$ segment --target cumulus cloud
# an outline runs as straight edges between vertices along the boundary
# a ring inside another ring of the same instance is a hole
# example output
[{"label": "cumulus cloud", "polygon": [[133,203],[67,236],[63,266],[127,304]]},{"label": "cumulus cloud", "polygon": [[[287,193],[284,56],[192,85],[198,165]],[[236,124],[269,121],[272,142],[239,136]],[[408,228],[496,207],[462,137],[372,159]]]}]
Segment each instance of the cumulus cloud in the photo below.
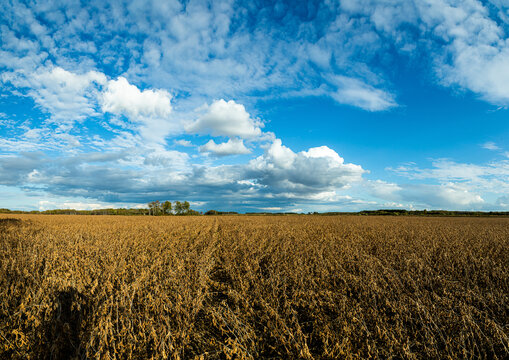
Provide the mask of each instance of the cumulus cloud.
[{"label": "cumulus cloud", "polygon": [[210,106],[206,106],[205,113],[200,116],[196,121],[187,126],[186,130],[191,133],[208,134],[215,136],[220,136],[248,138],[252,138],[261,135],[261,123],[252,119],[250,115],[242,104],[239,104],[232,100],[226,101],[222,99],[213,102]]},{"label": "cumulus cloud", "polygon": [[[130,152],[85,154],[55,159],[42,155],[30,154],[0,158],[0,185],[14,185],[35,191],[45,191],[53,196],[86,197],[102,202],[145,202],[155,198],[183,198],[228,206],[232,208],[253,208],[272,207],[291,208],[299,204],[322,211],[330,210],[332,206],[355,209],[378,207],[439,208],[462,210],[505,209],[507,193],[507,169],[492,169],[476,170],[474,176],[471,169],[453,175],[461,164],[447,173],[443,170],[435,172],[414,167],[412,171],[420,178],[434,176],[438,184],[385,182],[381,180],[363,180],[364,169],[358,165],[345,163],[342,157],[327,146],[311,148],[306,151],[294,152],[277,139],[266,149],[264,154],[245,164],[210,166],[190,164],[188,154],[172,151],[154,151],[147,154]],[[408,166],[402,175],[412,177]],[[354,190],[360,187],[362,191],[357,195]]]},{"label": "cumulus cloud", "polygon": [[[182,127],[179,121],[172,119],[171,95],[168,91],[160,89],[149,89],[141,91],[138,87],[129,83],[124,77],[108,81],[105,74],[95,71],[90,71],[82,74],[51,66],[47,68],[41,68],[32,74],[23,71],[2,73],[1,79],[4,83],[12,85],[22,90],[26,96],[31,97],[42,110],[49,113],[50,117],[41,128],[28,128],[24,125],[20,127],[26,129],[22,139],[14,140],[0,139],[0,145],[4,148],[16,148],[9,145],[14,141],[23,144],[28,138],[30,147],[43,149],[63,146],[80,147],[80,136],[69,132],[80,130],[75,127],[75,122],[89,119],[102,120],[102,124],[108,131],[120,133],[111,126],[123,127],[124,134],[129,131],[140,135],[144,143],[153,147],[161,147],[169,134],[182,132]],[[113,118],[104,121],[104,114],[112,114]]]},{"label": "cumulus cloud", "polygon": [[246,177],[256,179],[257,183],[269,187],[271,192],[280,193],[291,193],[303,196],[330,191],[339,188],[345,187],[354,182],[359,181],[365,171],[361,166],[353,164],[345,164],[343,159],[333,150],[325,146],[319,147],[296,153],[282,144],[281,139],[276,139],[263,155],[251,160],[247,166],[247,172]]},{"label": "cumulus cloud", "polygon": [[199,147],[199,151],[205,153],[211,153],[217,156],[222,156],[242,154],[248,154],[252,152],[247,148],[245,146],[242,139],[230,139],[226,142],[217,144],[213,140],[209,140],[205,145]]},{"label": "cumulus cloud", "polygon": [[108,112],[117,115],[124,115],[131,121],[141,125],[140,132],[144,138],[157,143],[163,142],[165,137],[173,130],[177,129],[179,125],[170,119],[170,115],[172,111],[171,100],[172,97],[168,91],[159,89],[153,90],[148,89],[141,91],[137,86],[130,84],[124,77],[120,77],[116,80],[110,80],[101,96],[101,107],[104,112]]},{"label": "cumulus cloud", "polygon": [[116,80],[110,80],[102,96],[102,111],[125,115],[132,119],[136,119],[140,117],[145,117],[164,118],[170,115],[172,108],[170,103],[171,99],[171,95],[165,90],[148,90],[140,91],[136,86],[131,84],[124,77],[120,77]]},{"label": "cumulus cloud", "polygon": [[263,155],[245,164],[209,166],[190,164],[188,154],[172,151],[155,151],[145,154],[141,151],[135,152],[126,151],[107,154],[84,154],[68,157],[52,158],[41,154],[37,156],[31,154],[0,158],[0,185],[15,185],[35,191],[45,191],[53,196],[86,197],[103,202],[145,202],[155,198],[184,198],[194,201],[220,201],[237,206],[249,203],[267,207],[267,202],[273,203],[277,206],[288,206],[297,201],[328,203],[341,200],[335,191],[360,180],[365,171],[358,165],[348,164],[334,151],[327,147],[319,147],[296,153],[284,146],[278,138],[266,151]]}]

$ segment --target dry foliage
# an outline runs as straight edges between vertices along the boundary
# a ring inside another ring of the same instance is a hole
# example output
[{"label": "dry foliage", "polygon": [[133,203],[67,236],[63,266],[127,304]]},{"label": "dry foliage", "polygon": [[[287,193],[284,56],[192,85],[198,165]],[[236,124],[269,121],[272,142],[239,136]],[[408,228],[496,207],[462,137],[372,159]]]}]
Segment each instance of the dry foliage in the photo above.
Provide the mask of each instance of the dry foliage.
[{"label": "dry foliage", "polygon": [[310,359],[399,358],[410,359],[509,358],[509,219],[321,216],[124,217],[18,215],[0,218],[0,358],[181,359]]}]

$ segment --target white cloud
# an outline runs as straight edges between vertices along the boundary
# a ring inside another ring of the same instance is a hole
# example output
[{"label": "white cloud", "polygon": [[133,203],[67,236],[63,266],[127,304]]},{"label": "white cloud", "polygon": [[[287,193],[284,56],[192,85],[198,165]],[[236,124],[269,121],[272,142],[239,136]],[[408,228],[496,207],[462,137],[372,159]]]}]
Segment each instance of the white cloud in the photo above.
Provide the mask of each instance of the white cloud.
[{"label": "white cloud", "polygon": [[457,84],[478,94],[491,103],[505,106],[509,105],[509,42],[504,29],[495,19],[491,18],[489,9],[479,1],[469,0],[458,3],[449,0],[433,1],[433,6],[424,7],[420,4],[423,19],[433,28],[433,32],[447,43],[445,51],[437,60],[437,72],[446,85]]},{"label": "white cloud", "polygon": [[495,151],[496,150],[500,150],[500,146],[499,148],[494,142],[487,142],[482,145],[482,148]]},{"label": "white cloud", "polygon": [[[228,2],[215,3],[211,5],[200,2],[149,5],[133,1],[107,6],[93,0],[82,7],[63,4],[60,9],[52,9],[50,16],[47,5],[12,5],[5,8],[7,26],[2,31],[5,52],[0,52],[0,65],[5,64],[10,68],[30,69],[42,63],[50,54],[56,63],[67,68],[92,69],[108,69],[113,74],[123,74],[130,79],[162,88],[170,84],[176,93],[193,95],[184,97],[190,109],[211,98],[243,98],[257,92],[269,91],[276,96],[293,93],[312,94],[317,82],[324,82],[326,95],[334,95],[337,89],[329,83],[329,79],[337,75],[350,73],[354,68],[355,77],[372,85],[383,76],[374,74],[365,64],[381,45],[376,33],[360,22],[334,13],[325,5],[318,6],[310,19],[306,30],[300,28],[300,13],[285,5],[279,6],[289,19],[283,25],[273,21],[268,12],[259,11],[260,21],[271,25],[252,32],[245,27],[232,24],[245,24],[245,17],[253,15],[254,8]],[[374,110],[388,107],[380,100],[381,94],[374,91],[368,100],[369,89],[363,89],[362,94],[345,94],[340,102],[353,105]],[[91,33],[98,35],[92,41],[85,35]],[[19,29],[28,32],[27,36],[17,35]],[[115,13],[114,21],[110,16],[100,16],[105,13]],[[293,32],[297,37],[281,36]],[[95,9],[89,12],[88,6]],[[353,90],[359,92],[357,85]],[[323,22],[318,19],[330,19]]]},{"label": "white cloud", "polygon": [[373,181],[368,181],[366,184],[371,193],[377,197],[384,199],[393,199],[396,193],[402,190],[402,189],[399,185],[380,180]]},{"label": "white cloud", "polygon": [[313,148],[297,153],[286,147],[277,139],[263,155],[245,164],[215,166],[190,164],[188,154],[163,149],[155,150],[148,148],[130,148],[114,153],[88,153],[51,158],[42,154],[38,156],[29,154],[0,158],[0,184],[22,186],[26,189],[43,190],[52,195],[73,198],[86,196],[103,202],[142,202],[159,198],[185,198],[191,201],[212,201],[239,205],[247,201],[261,205],[286,207],[295,201],[326,203],[341,201],[346,198],[337,195],[336,189],[345,188],[360,180],[365,171],[358,165],[346,164],[338,154],[326,147]]},{"label": "white cloud", "polygon": [[435,188],[431,190],[431,197],[435,193],[437,193],[437,196],[445,200],[448,205],[454,205],[458,204],[462,206],[485,203],[483,199],[480,195],[473,193],[466,187],[460,184],[450,183],[439,185],[438,192]]},{"label": "white cloud", "polygon": [[110,207],[108,205],[96,203],[76,202],[57,202],[45,200],[41,200],[38,204],[38,207],[40,211],[55,209],[63,209],[86,210],[92,210]]},{"label": "white cloud", "polygon": [[302,155],[309,158],[321,158],[328,159],[331,167],[338,167],[344,163],[344,159],[339,156],[335,151],[331,149],[326,146],[311,148],[307,151],[302,152]]},{"label": "white cloud", "polygon": [[164,118],[169,116],[172,110],[171,103],[171,96],[166,90],[148,90],[140,91],[136,86],[131,84],[124,77],[120,77],[116,80],[110,80],[102,96],[102,107],[103,111],[126,116],[135,120],[140,117]]},{"label": "white cloud", "polygon": [[179,145],[185,147],[192,147],[193,145],[190,140],[180,139],[173,142],[177,145]]},{"label": "white cloud", "polygon": [[168,91],[159,89],[153,90],[146,90],[140,91],[137,86],[130,84],[124,77],[120,77],[116,80],[110,80],[101,96],[101,107],[103,111],[118,115],[124,115],[132,122],[140,125],[139,131],[143,138],[156,143],[163,143],[164,139],[171,131],[175,131],[179,128],[179,124],[169,118],[172,111],[171,100],[172,97]]},{"label": "white cloud", "polygon": [[335,80],[337,87],[337,91],[330,96],[339,103],[352,105],[370,111],[377,111],[386,110],[391,108],[397,106],[393,95],[383,90],[378,89],[359,80],[342,76],[338,76]]},{"label": "white cloud", "polygon": [[308,196],[314,194],[332,191],[337,188],[345,187],[354,182],[359,181],[365,171],[361,166],[353,164],[345,164],[343,159],[331,149],[325,146],[296,153],[282,144],[281,139],[276,139],[263,155],[251,160],[247,166],[247,172],[246,177],[256,179],[258,183],[269,187],[271,192],[278,193],[290,193],[300,196]]},{"label": "white cloud", "polygon": [[477,209],[485,204],[485,200],[478,194],[473,192],[471,188],[460,183],[455,183],[451,182],[440,184],[398,184],[385,182],[380,180],[368,181],[364,185],[369,192],[377,198],[391,201],[391,206],[406,207],[436,208],[457,209]]},{"label": "white cloud", "polygon": [[[10,4],[5,6],[0,57],[0,64],[12,69],[35,69],[50,57],[58,64],[68,69],[113,69],[112,73],[123,74],[130,79],[163,88],[169,85],[177,92],[193,95],[187,100],[195,105],[211,98],[243,98],[261,90],[277,96],[299,92],[310,94],[320,84],[324,84],[323,92],[341,103],[357,106],[370,111],[386,110],[396,105],[394,96],[381,85],[386,78],[379,69],[371,66],[377,61],[390,63],[391,57],[386,48],[393,46],[406,54],[429,54],[438,75],[445,85],[458,85],[478,93],[488,101],[503,105],[508,105],[508,73],[507,6],[500,0],[485,2],[474,0],[379,1],[375,0],[325,2],[311,9],[304,24],[297,9],[280,3],[271,12],[226,1],[210,5],[200,2],[148,5],[133,1],[107,6],[100,2],[91,1],[81,7],[65,4],[49,13],[47,5],[32,5]],[[264,26],[251,33],[247,27],[232,24],[245,24],[245,17],[254,16],[253,11]],[[336,76],[347,80],[337,89]],[[273,17],[283,13],[286,20],[282,23]],[[98,35],[92,40],[82,35],[91,33]],[[116,14],[115,18],[100,15],[108,12]]]},{"label": "white cloud", "polygon": [[55,133],[54,135],[53,133],[53,138],[58,140],[70,147],[77,147],[81,146],[80,139],[78,136],[75,136],[68,133]]},{"label": "white cloud", "polygon": [[[408,53],[407,49],[411,49],[410,53],[420,57],[429,53],[429,59],[440,82],[446,86],[457,86],[472,91],[493,104],[505,106],[509,106],[509,42],[507,38],[508,24],[507,7],[503,8],[499,1],[484,2],[477,0],[437,0],[415,1],[397,0],[389,1],[367,0],[342,0],[341,5],[342,10],[353,15],[360,16],[377,30],[392,40],[392,44],[403,53]],[[500,11],[495,11],[494,6],[498,7]],[[416,39],[416,30],[419,35]]]},{"label": "white cloud", "polygon": [[411,203],[424,205],[435,208],[440,207],[450,209],[478,209],[485,203],[484,199],[478,194],[474,193],[467,187],[457,183],[444,183],[446,184],[434,185],[421,184],[415,185],[404,185],[399,195],[402,200]]},{"label": "white cloud", "polygon": [[479,1],[475,0],[467,0],[459,3],[451,0],[435,0],[427,4],[416,2],[421,14],[421,18],[435,34],[448,44],[442,49],[447,50],[437,60],[438,73],[446,84],[456,84],[477,93],[490,102],[500,105],[509,105],[509,42],[504,30],[490,14],[489,8]]},{"label": "white cloud", "polygon": [[294,163],[297,156],[291,149],[283,145],[281,139],[275,139],[271,146],[267,150],[265,155],[256,159],[251,163],[264,168],[273,168],[290,169]]},{"label": "white cloud", "polygon": [[[502,160],[480,165],[476,164],[460,163],[444,159],[432,161],[432,168],[422,168],[413,164],[401,166],[391,170],[400,175],[410,179],[413,183],[405,184],[394,184],[382,182],[370,182],[371,192],[375,197],[396,201],[407,201],[414,204],[425,204],[436,207],[440,206],[450,209],[494,209],[498,207],[496,198],[509,193],[509,160]],[[432,184],[426,183],[415,184],[416,181],[434,182]]]},{"label": "white cloud", "polygon": [[217,144],[212,140],[209,140],[206,144],[199,147],[199,151],[205,153],[211,153],[217,156],[222,156],[242,154],[248,154],[252,152],[247,148],[245,146],[242,139],[230,139],[226,142]]},{"label": "white cloud", "polygon": [[189,164],[188,165],[189,155],[186,153],[172,150],[156,149],[152,151],[149,150],[147,154],[143,158],[143,164],[147,165],[163,167],[167,170],[171,168],[180,170],[188,168]]},{"label": "white cloud", "polygon": [[231,100],[227,102],[223,99],[214,101],[211,105],[206,107],[205,113],[199,117],[196,121],[187,126],[186,130],[191,133],[208,134],[215,136],[222,136],[233,137],[237,136],[243,138],[253,138],[261,135],[261,123],[252,119],[243,105]]},{"label": "white cloud", "polygon": [[440,159],[432,162],[432,168],[422,168],[415,166],[401,166],[394,169],[390,169],[398,174],[414,180],[432,179],[443,183],[460,182],[464,184],[468,184],[479,191],[487,191],[495,193],[499,193],[504,192],[509,193],[509,182],[506,180],[509,179],[509,160],[503,160],[481,165],[476,164],[460,163],[445,159]]},{"label": "white cloud", "polygon": [[34,99],[35,103],[41,107],[41,109],[51,114],[51,120],[57,123],[64,125],[63,128],[69,128],[74,121],[81,121],[88,117],[97,116],[98,114],[96,110],[97,85],[102,85],[106,83],[106,78],[104,74],[96,71],[91,71],[81,74],[77,74],[66,70],[60,67],[52,67],[48,68],[41,68],[33,73],[28,73],[24,71],[10,72],[3,73],[1,78],[4,83],[8,82],[19,88],[27,88],[27,94]]},{"label": "white cloud", "polygon": [[342,10],[348,13],[352,13],[368,15],[377,30],[389,33],[394,34],[401,23],[411,23],[417,20],[414,1],[402,0],[388,0],[383,1],[375,0],[341,0],[340,3]]}]

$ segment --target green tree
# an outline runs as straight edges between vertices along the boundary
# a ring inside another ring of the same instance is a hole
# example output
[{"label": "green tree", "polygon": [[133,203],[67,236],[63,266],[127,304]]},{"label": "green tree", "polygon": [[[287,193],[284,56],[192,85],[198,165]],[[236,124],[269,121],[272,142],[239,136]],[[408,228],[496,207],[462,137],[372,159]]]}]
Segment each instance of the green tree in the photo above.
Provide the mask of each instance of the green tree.
[{"label": "green tree", "polygon": [[183,211],[183,206],[181,205],[183,205],[180,201],[176,201],[175,204],[174,208],[176,213],[176,214],[181,215]]},{"label": "green tree", "polygon": [[165,201],[162,205],[163,213],[166,215],[170,214],[172,209],[172,203],[169,201]]},{"label": "green tree", "polygon": [[155,204],[154,206],[155,214],[153,215],[157,215],[156,216],[161,214],[162,210],[161,204],[159,200],[157,200],[153,203]]},{"label": "green tree", "polygon": [[161,214],[162,210],[162,206],[159,200],[157,200],[148,203],[149,211],[149,215],[153,215],[156,216]]},{"label": "green tree", "polygon": [[184,201],[184,203],[182,205],[182,213],[184,214],[188,214],[190,210],[190,203],[188,201]]}]

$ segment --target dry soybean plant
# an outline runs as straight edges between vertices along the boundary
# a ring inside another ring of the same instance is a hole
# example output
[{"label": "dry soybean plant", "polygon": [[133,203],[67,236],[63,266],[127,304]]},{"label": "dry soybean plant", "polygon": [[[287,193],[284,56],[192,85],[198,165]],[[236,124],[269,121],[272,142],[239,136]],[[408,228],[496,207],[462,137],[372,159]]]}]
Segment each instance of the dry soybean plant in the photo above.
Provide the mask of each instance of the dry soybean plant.
[{"label": "dry soybean plant", "polygon": [[429,359],[484,358],[503,359],[509,356],[509,219],[330,216],[276,216],[154,217],[15,215],[0,218],[0,359],[353,359],[376,358]]}]

